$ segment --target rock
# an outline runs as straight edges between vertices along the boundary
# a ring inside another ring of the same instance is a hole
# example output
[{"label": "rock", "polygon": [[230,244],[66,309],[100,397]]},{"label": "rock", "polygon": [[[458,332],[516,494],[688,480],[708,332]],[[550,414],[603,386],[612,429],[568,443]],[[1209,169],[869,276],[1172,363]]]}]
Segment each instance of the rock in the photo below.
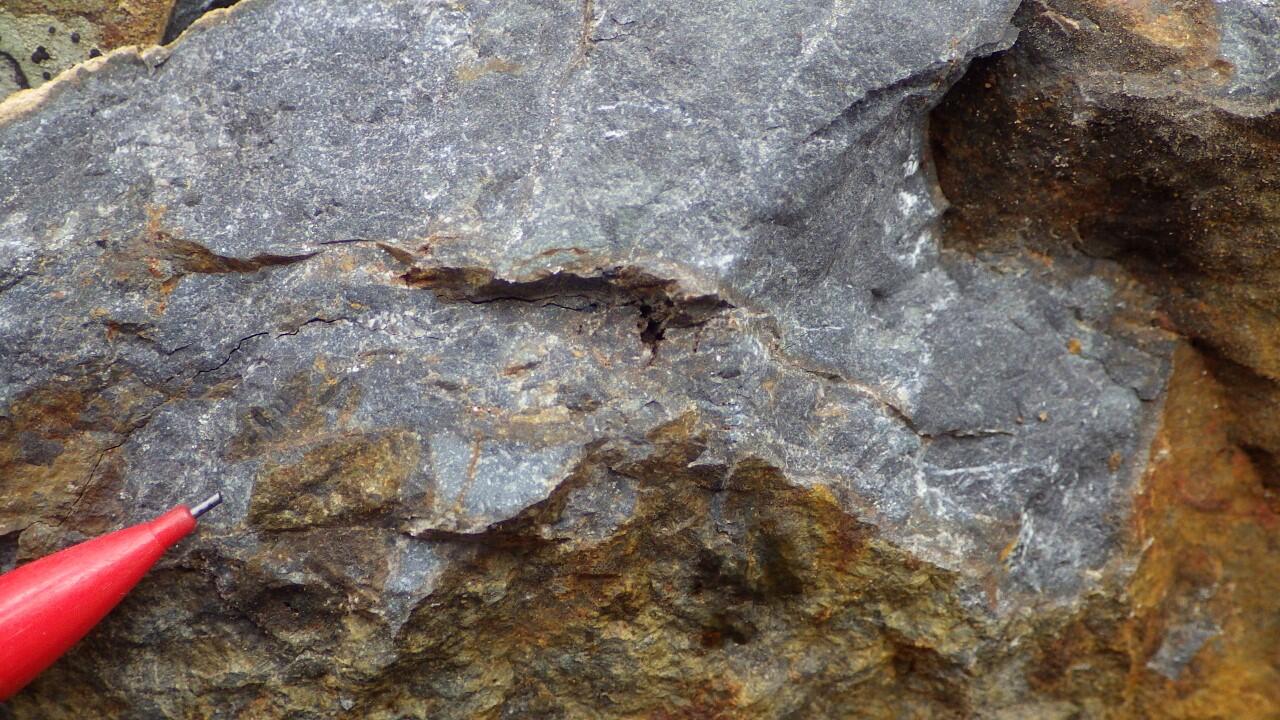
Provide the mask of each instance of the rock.
[{"label": "rock", "polygon": [[1046,249],[1068,245],[1091,255],[1116,258],[1150,281],[1175,324],[1225,357],[1274,379],[1280,378],[1277,331],[1280,225],[1273,157],[1280,152],[1280,43],[1280,12],[1257,3],[1226,1],[1179,6],[1093,2],[1023,7],[1021,23],[1033,30],[1015,52],[985,62],[936,113],[943,187],[957,207],[951,237],[1008,238],[1024,217],[1035,226],[1026,236]]},{"label": "rock", "polygon": [[173,8],[173,0],[7,0],[0,10],[0,100],[20,89],[37,87],[68,68],[116,48],[131,45],[151,45],[160,42]]},{"label": "rock", "polygon": [[1196,350],[1180,349],[1138,516],[1149,546],[1129,586],[1145,666],[1171,678],[1163,683],[1143,673],[1135,695],[1168,717],[1270,717],[1280,708],[1280,667],[1271,648],[1279,646],[1275,573],[1261,548],[1275,546],[1280,483],[1280,356],[1275,355],[1280,337],[1280,177],[1274,159],[1280,154],[1280,12],[1272,5],[1229,0],[1179,4],[1094,1],[1026,3],[1018,12],[1019,41],[1010,52],[979,61],[931,116],[931,139],[942,189],[953,203],[944,236],[952,247],[982,254],[1033,251],[1057,258],[1088,255],[1116,260],[1159,300],[1159,323],[1193,340]]},{"label": "rock", "polygon": [[[941,196],[925,142],[926,115],[973,59],[1011,46],[1016,2],[674,5],[627,0],[561,5],[249,0],[200,23],[169,48],[119,51],[0,105],[0,161],[16,188],[0,201],[0,559],[23,560],[221,489],[228,500],[94,635],[13,702],[13,716],[268,717],[729,717],[1058,717],[1129,712],[1128,675],[1176,683],[1226,629],[1221,608],[1201,607],[1187,625],[1127,647],[1134,578],[1154,508],[1174,491],[1146,460],[1152,442],[1182,431],[1163,411],[1166,383],[1195,361],[1173,363],[1177,336],[1151,324],[1153,301],[1120,261],[1018,246],[941,247]],[[1230,96],[1267,85],[1265,65],[1256,64]]]}]

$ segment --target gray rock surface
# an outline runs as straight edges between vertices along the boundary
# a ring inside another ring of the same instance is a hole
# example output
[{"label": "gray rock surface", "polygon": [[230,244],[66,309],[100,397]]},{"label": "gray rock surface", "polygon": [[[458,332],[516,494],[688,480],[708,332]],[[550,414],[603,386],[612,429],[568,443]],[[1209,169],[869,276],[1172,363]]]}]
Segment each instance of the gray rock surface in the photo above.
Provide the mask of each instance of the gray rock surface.
[{"label": "gray rock surface", "polygon": [[[601,451],[642,458],[660,429],[689,422],[700,445],[686,465],[730,478],[746,464],[773,466],[795,487],[827,489],[843,509],[922,561],[957,574],[965,601],[1000,618],[1021,607],[1073,602],[1103,569],[1124,561],[1116,549],[1167,367],[1167,348],[1123,327],[1131,300],[1109,281],[1107,266],[973,257],[940,251],[935,224],[943,207],[922,145],[924,114],[973,57],[1008,46],[1014,2],[771,3],[531,2],[430,3],[250,0],[201,21],[170,49],[115,52],[0,108],[0,405],[14,409],[61,387],[99,399],[68,430],[97,456],[89,472],[41,498],[7,503],[0,536],[41,525],[64,543],[94,497],[112,498],[124,523],[221,488],[228,505],[210,516],[188,559],[230,598],[250,587],[337,585],[368,593],[383,664],[395,658],[392,637],[478,537],[571,487],[561,518],[541,532],[586,547],[632,519],[638,490],[625,473],[574,485]],[[173,627],[202,611],[175,602],[158,625]],[[153,697],[154,714],[182,712]],[[296,541],[319,527],[327,540]]]},{"label": "gray rock surface", "polygon": [[1280,104],[1280,40],[1280,9],[1272,2],[1252,2],[1248,0],[1215,0],[1214,5],[1219,16],[1222,33],[1220,40],[1221,54],[1232,66],[1232,77],[1225,94],[1234,99],[1251,101],[1255,107],[1249,109],[1261,116],[1266,114],[1265,106],[1269,105],[1272,113]]}]

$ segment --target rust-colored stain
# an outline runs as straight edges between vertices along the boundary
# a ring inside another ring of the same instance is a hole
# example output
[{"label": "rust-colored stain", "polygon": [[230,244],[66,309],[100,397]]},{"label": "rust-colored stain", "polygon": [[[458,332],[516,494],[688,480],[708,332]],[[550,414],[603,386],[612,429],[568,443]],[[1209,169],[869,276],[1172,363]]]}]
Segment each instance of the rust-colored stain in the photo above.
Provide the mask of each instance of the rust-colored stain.
[{"label": "rust-colored stain", "polygon": [[84,19],[101,31],[100,49],[104,51],[126,45],[151,45],[160,43],[175,0],[6,0],[4,9],[17,15],[36,15],[49,16],[62,21]]},{"label": "rust-colored stain", "polygon": [[[104,375],[89,375],[57,381],[22,394],[6,408],[0,408],[0,536],[19,531],[20,558],[29,558],[60,547],[70,531],[78,538],[109,528],[119,507],[117,492],[123,479],[123,467],[116,448],[138,419],[161,401],[160,395],[117,368]],[[99,392],[110,383],[119,390],[113,393]]]},{"label": "rust-colored stain", "polygon": [[484,76],[494,74],[518,74],[522,67],[520,64],[496,57],[492,57],[475,64],[459,67],[456,72],[456,77],[461,84],[469,84]]},{"label": "rust-colored stain", "polygon": [[[952,205],[945,218],[944,243],[959,249],[1007,250],[1026,246],[1050,255],[1079,252],[1120,262],[1163,302],[1164,327],[1201,340],[1223,357],[1272,378],[1280,378],[1280,216],[1274,157],[1280,157],[1280,126],[1274,113],[1250,117],[1220,111],[1214,104],[1224,87],[1213,3],[1093,0],[1077,5],[1050,2],[1025,4],[1017,19],[1024,29],[1012,51],[977,61],[931,116],[931,146],[941,188]],[[1108,92],[1089,83],[1108,75],[1177,89],[1176,97],[1144,97]],[[1052,10],[1097,29],[1065,33],[1046,12]],[[1035,59],[1043,54],[1059,60],[1047,65]]]},{"label": "rust-colored stain", "polygon": [[1210,371],[1207,361],[1185,345],[1178,351],[1161,429],[1152,447],[1152,461],[1134,520],[1136,538],[1148,546],[1131,587],[1135,662],[1157,646],[1170,625],[1180,622],[1179,610],[1201,601],[1222,632],[1205,645],[1178,680],[1167,680],[1135,668],[1131,676],[1135,703],[1157,718],[1273,718],[1280,715],[1280,528],[1269,490],[1245,451],[1233,442],[1231,429],[1237,422],[1227,398],[1229,391]]},{"label": "rust-colored stain", "polygon": [[401,485],[412,471],[417,461],[419,446],[415,436],[406,430],[371,435],[355,434],[321,442],[307,450],[300,461],[286,465],[266,462],[256,481],[249,508],[248,521],[256,527],[268,529],[294,529],[356,523],[386,514],[391,505],[397,501]]},{"label": "rust-colored stain", "polygon": [[465,507],[467,498],[475,483],[480,458],[481,458],[484,440],[483,436],[478,434],[472,439],[465,480],[456,497],[451,510],[460,516],[466,514]]},{"label": "rust-colored stain", "polygon": [[[1052,257],[1088,255],[1116,262],[1142,285],[1123,290],[1131,310],[1113,329],[1141,335],[1151,329],[1179,334],[1196,343],[1178,349],[1160,426],[1132,518],[1132,553],[1141,559],[1128,587],[1100,592],[1045,637],[1027,679],[1040,693],[1069,702],[1089,718],[1280,718],[1280,499],[1280,285],[1280,209],[1273,158],[1280,155],[1275,114],[1251,118],[1220,112],[1213,103],[1230,69],[1219,55],[1214,5],[1206,1],[1092,0],[1024,3],[1016,19],[1023,32],[1012,51],[976,62],[934,112],[930,128],[939,181],[952,206],[945,218],[944,243],[961,251],[1028,251]],[[1178,99],[1106,92],[1093,79],[1131,76],[1153,86],[1178,88]],[[1203,643],[1174,651],[1166,647],[1188,626],[1202,627]],[[1120,473],[1126,459],[1112,456],[1107,467]],[[1068,353],[1083,351],[1076,341],[1068,341]]]},{"label": "rust-colored stain", "polygon": [[[1280,716],[1280,530],[1271,495],[1246,453],[1232,441],[1231,428],[1237,421],[1226,398],[1228,391],[1209,371],[1208,361],[1185,344],[1177,351],[1161,426],[1152,446],[1150,464],[1133,512],[1130,544],[1141,562],[1123,592],[1095,596],[1060,629],[1048,635],[1027,679],[1038,691],[1096,711],[1089,717],[1194,719],[1219,717],[1263,720]],[[1179,626],[1208,620],[1217,629],[1201,646],[1187,650],[1188,661],[1172,679],[1151,666],[1163,643],[1175,640]]]},{"label": "rust-colored stain", "polygon": [[[639,459],[593,457],[547,500],[477,537],[478,555],[447,570],[431,603],[415,614],[400,634],[400,657],[388,677],[425,677],[436,667],[477,667],[476,690],[460,700],[410,693],[388,682],[371,689],[361,708],[373,716],[430,716],[449,701],[449,713],[491,718],[513,692],[531,715],[544,707],[599,707],[595,677],[609,677],[609,715],[641,719],[773,717],[796,695],[775,690],[771,679],[777,671],[812,680],[815,672],[830,691],[816,694],[803,714],[812,717],[964,717],[971,706],[957,650],[975,637],[956,595],[956,577],[920,562],[876,538],[873,529],[848,516],[828,491],[795,487],[765,463],[746,463],[719,479],[688,464],[698,456],[702,426],[690,413],[648,434],[654,453]],[[538,528],[554,526],[573,486],[607,467],[638,484],[637,506],[629,521],[595,544],[540,542]],[[754,648],[770,667],[732,661]],[[877,620],[895,612],[912,617],[906,624]],[[740,532],[730,537],[717,530],[717,518]]]}]

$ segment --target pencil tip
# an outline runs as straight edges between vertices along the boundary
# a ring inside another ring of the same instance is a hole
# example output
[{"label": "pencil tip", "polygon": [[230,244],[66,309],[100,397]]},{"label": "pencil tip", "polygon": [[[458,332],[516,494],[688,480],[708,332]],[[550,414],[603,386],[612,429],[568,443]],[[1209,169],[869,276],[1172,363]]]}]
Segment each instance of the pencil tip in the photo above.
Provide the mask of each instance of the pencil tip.
[{"label": "pencil tip", "polygon": [[216,492],[211,496],[191,509],[191,513],[194,517],[198,518],[211,509],[222,503],[223,499],[220,492]]}]

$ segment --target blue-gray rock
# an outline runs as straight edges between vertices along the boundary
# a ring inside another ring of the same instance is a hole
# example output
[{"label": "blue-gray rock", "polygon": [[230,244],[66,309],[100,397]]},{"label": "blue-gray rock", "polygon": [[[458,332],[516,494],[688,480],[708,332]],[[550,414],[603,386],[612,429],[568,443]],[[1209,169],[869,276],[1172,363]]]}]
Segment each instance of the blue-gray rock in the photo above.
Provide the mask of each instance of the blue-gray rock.
[{"label": "blue-gray rock", "polygon": [[[937,227],[943,208],[923,138],[925,115],[972,59],[1010,46],[1013,2],[725,3],[588,0],[582,3],[249,0],[201,20],[171,48],[117,51],[0,105],[0,448],[9,486],[0,491],[0,531],[24,557],[221,489],[228,503],[104,633],[137,651],[111,665],[98,644],[69,659],[62,681],[139,717],[336,716],[355,707],[366,717],[524,717],[619,716],[718,703],[720,690],[674,690],[699,653],[717,652],[740,687],[731,703],[763,716],[822,716],[899,701],[935,714],[1008,702],[972,689],[959,706],[909,685],[913,673],[946,690],[979,667],[1002,667],[1019,617],[1071,607],[1132,561],[1122,536],[1168,368],[1164,336],[1124,325],[1139,308],[1108,263],[942,252]],[[583,591],[566,582],[571,577],[643,578],[647,600],[631,608],[620,589],[603,620],[542,654],[507,648],[549,613],[567,628]],[[823,661],[783,609],[819,592],[838,587],[831,660]],[[696,639],[653,644],[634,628],[700,628]],[[852,575],[801,549],[846,547]],[[48,686],[37,686],[19,708],[49,708]],[[649,679],[605,681],[629,666]],[[556,677],[582,683],[558,694]]]}]

